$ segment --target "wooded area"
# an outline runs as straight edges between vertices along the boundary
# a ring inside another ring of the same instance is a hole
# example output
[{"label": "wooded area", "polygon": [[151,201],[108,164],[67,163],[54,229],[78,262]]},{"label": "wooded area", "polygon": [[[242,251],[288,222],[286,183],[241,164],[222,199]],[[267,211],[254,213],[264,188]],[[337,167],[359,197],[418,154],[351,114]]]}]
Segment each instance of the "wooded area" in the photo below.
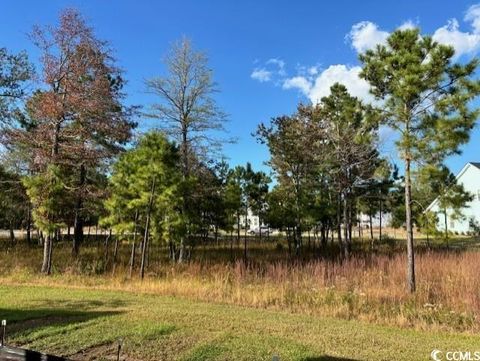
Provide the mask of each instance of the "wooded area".
[{"label": "wooded area", "polygon": [[[171,263],[187,263],[199,245],[229,244],[231,251],[227,261],[235,262],[238,255],[232,249],[243,242],[242,260],[247,268],[250,262],[247,216],[250,212],[260,219],[259,241],[269,239],[270,233],[262,235],[262,223],[287,240],[289,260],[301,261],[306,253],[320,259],[331,259],[340,265],[351,257],[353,243],[361,238],[369,240],[369,252],[375,252],[376,242],[382,242],[382,223],[378,237],[373,238],[373,225],[369,226],[370,235],[356,234],[362,215],[392,214],[392,227],[406,229],[407,271],[407,290],[416,291],[414,229],[428,236],[449,239],[448,229],[436,230],[438,215],[424,210],[435,198],[440,197],[443,209],[460,210],[473,196],[465,191],[445,165],[446,158],[460,152],[476,122],[479,110],[471,104],[480,92],[480,82],[474,78],[479,62],[476,58],[464,64],[455,62],[453,48],[435,42],[417,29],[396,30],[388,38],[387,43],[361,54],[362,76],[370,85],[375,102],[367,104],[349,94],[345,86],[338,83],[331,87],[331,93],[316,104],[300,104],[294,114],[276,116],[258,125],[253,135],[270,150],[270,175],[249,165],[231,167],[221,153],[222,145],[234,140],[224,131],[228,116],[217,103],[215,95],[219,90],[206,54],[196,49],[189,39],[183,37],[171,47],[164,60],[166,73],[145,81],[145,90],[155,96],[155,103],[127,107],[123,88],[126,81],[107,42],[98,38],[79,12],[67,8],[61,15],[57,26],[35,26],[30,36],[40,55],[39,68],[35,70],[26,53],[15,54],[0,47],[0,113],[2,156],[0,171],[0,227],[10,230],[11,241],[15,242],[15,229],[24,229],[27,244],[41,243],[43,250],[42,272],[51,275],[55,244],[70,241],[73,259],[80,257],[87,227],[101,229],[105,242],[114,244],[114,265],[120,243],[131,248],[128,266],[131,277],[138,262],[140,278],[144,279],[150,247],[154,245],[166,249]],[[396,149],[403,162],[401,170],[380,152],[380,132],[387,127],[396,134]],[[142,134],[135,129],[140,119],[148,119],[152,129]],[[331,247],[339,247],[340,251],[332,253]]]}]

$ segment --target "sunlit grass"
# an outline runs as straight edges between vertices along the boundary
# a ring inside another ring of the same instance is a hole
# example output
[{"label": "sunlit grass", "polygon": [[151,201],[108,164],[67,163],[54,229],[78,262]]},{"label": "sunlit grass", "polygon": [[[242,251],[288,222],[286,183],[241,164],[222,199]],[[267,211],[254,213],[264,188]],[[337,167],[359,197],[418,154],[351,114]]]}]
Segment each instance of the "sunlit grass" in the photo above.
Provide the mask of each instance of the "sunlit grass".
[{"label": "sunlit grass", "polygon": [[326,360],[412,360],[427,359],[433,348],[445,350],[475,350],[480,341],[478,336],[447,333],[436,331],[417,331],[374,325],[360,321],[352,321],[271,310],[266,310],[190,300],[165,296],[108,291],[39,286],[0,286],[0,317],[9,319],[8,343],[70,357],[75,360],[114,360],[119,339],[122,344],[122,360],[249,360],[253,361],[271,360],[273,355],[278,355],[281,360],[315,361]]}]

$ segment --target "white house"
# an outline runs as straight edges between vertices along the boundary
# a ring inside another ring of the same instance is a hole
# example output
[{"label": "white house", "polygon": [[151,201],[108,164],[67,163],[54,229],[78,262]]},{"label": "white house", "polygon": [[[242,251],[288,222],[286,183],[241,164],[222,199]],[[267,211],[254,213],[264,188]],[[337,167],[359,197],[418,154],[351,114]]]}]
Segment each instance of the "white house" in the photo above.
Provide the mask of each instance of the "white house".
[{"label": "white house", "polygon": [[[465,190],[474,196],[473,200],[467,204],[461,211],[462,215],[462,219],[453,219],[449,216],[453,213],[447,209],[447,222],[448,230],[453,232],[464,233],[471,231],[470,226],[470,219],[474,219],[475,221],[480,223],[480,162],[468,162],[462,169],[456,177],[457,183],[462,184]],[[437,227],[442,231],[445,227],[445,221],[443,216],[438,212],[441,212],[438,203],[438,197],[426,208],[427,211],[431,211],[439,214]]]},{"label": "white house", "polygon": [[[381,223],[382,227],[388,227],[391,225],[392,217],[391,213],[387,213],[383,212],[382,215],[381,219]],[[370,216],[366,214],[362,213],[359,216],[360,225],[364,228],[369,228],[370,226]],[[380,226],[380,213],[378,212],[374,215],[372,215],[372,228],[379,228]]]},{"label": "white house", "polygon": [[247,212],[247,216],[245,220],[245,215],[240,216],[240,224],[242,228],[247,228],[248,230],[257,229],[260,225],[259,217],[252,212],[250,208],[249,208]]}]

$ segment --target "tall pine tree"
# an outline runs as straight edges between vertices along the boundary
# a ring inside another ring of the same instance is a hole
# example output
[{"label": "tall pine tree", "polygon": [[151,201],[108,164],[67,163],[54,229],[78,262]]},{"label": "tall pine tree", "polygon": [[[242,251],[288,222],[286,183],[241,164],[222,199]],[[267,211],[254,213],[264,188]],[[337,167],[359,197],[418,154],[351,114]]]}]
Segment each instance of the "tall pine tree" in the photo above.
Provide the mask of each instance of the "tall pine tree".
[{"label": "tall pine tree", "polygon": [[480,93],[480,82],[471,79],[478,65],[478,60],[474,59],[465,64],[453,63],[454,48],[435,43],[429,35],[420,35],[419,29],[396,30],[388,37],[386,45],[381,45],[360,55],[363,68],[360,76],[370,82],[372,94],[382,103],[384,123],[389,126],[398,133],[397,149],[404,162],[405,174],[405,205],[407,237],[407,256],[408,260],[407,275],[408,288],[411,293],[416,290],[413,231],[411,179],[412,168],[417,162],[441,163],[447,156],[460,153],[460,146],[468,141],[470,132],[474,125],[479,112],[468,105]]}]

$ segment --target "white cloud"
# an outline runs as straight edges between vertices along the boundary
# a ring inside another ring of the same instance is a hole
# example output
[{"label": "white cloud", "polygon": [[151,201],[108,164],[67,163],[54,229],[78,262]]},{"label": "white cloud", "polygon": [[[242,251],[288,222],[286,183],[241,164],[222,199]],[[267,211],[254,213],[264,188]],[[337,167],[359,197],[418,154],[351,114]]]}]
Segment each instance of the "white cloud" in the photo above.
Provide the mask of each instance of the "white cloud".
[{"label": "white cloud", "polygon": [[[480,4],[469,7],[463,20],[471,25],[471,32],[460,31],[459,21],[454,18],[449,20],[447,24],[437,29],[432,36],[434,40],[442,44],[453,46],[455,50],[455,59],[463,55],[476,53],[480,48]],[[359,53],[365,52],[366,50],[374,48],[378,44],[385,44],[386,40],[390,33],[380,29],[378,25],[369,21],[362,21],[352,26],[351,31],[347,34],[346,38],[351,42],[351,46]],[[407,20],[397,28],[402,30],[413,29],[419,25],[411,20]]]},{"label": "white cloud", "polygon": [[468,9],[464,18],[465,21],[471,23],[473,30],[474,33],[480,33],[480,4],[475,4],[477,5],[473,5]]},{"label": "white cloud", "polygon": [[272,78],[272,72],[267,70],[264,68],[255,68],[251,74],[251,78],[257,80],[261,82],[267,82],[271,80]]},{"label": "white cloud", "polygon": [[[341,64],[331,65],[322,71],[318,65],[310,66],[297,65],[295,76],[288,76],[285,62],[278,58],[272,58],[253,70],[251,77],[261,82],[272,81],[274,85],[280,86],[284,89],[297,89],[314,104],[320,101],[322,97],[329,95],[331,86],[337,82],[346,86],[351,95],[355,96],[368,103],[375,102],[373,97],[369,92],[369,84],[364,80],[359,78],[361,66],[349,66]],[[480,4],[469,7],[463,20],[471,25],[471,32],[463,32],[459,30],[459,23],[456,19],[452,19],[444,26],[437,29],[433,35],[433,39],[443,44],[452,45],[456,51],[455,57],[459,57],[465,54],[472,54],[480,50]],[[372,48],[379,44],[385,44],[390,32],[380,29],[378,25],[369,21],[363,21],[352,26],[351,31],[347,34],[346,39],[351,42],[351,46],[360,53]],[[397,28],[403,30],[417,28],[419,23],[408,19]]]},{"label": "white cloud", "polygon": [[[480,3],[470,7],[467,11],[463,20],[471,25],[471,31],[461,31],[459,21],[455,18],[450,19],[447,24],[437,29],[433,34],[433,39],[442,44],[453,46],[455,50],[455,59],[463,55],[476,53],[480,48]],[[380,29],[378,25],[369,21],[362,21],[352,26],[351,31],[347,34],[346,38],[351,42],[351,46],[359,53],[365,52],[366,50],[374,48],[378,44],[385,44],[389,32]],[[397,28],[402,30],[409,29],[413,29],[419,25],[411,20],[407,20]]]},{"label": "white cloud", "polygon": [[314,104],[318,103],[322,97],[329,96],[331,86],[337,82],[345,85],[351,95],[355,96],[367,102],[372,102],[373,98],[369,91],[369,84],[364,80],[359,78],[359,74],[362,69],[358,66],[349,67],[338,63],[337,65],[332,65],[318,74],[317,78],[308,78],[304,76],[297,76],[285,79],[282,85],[283,89],[298,89]]},{"label": "white cloud", "polygon": [[457,58],[465,54],[475,54],[480,48],[480,4],[477,4],[470,7],[467,11],[464,17],[464,21],[471,24],[471,32],[463,32],[458,28],[460,28],[458,20],[455,17],[448,21],[446,25],[436,30],[433,35],[434,40],[440,43],[453,46],[455,50],[455,57]]},{"label": "white cloud", "polygon": [[404,22],[396,29],[403,30],[408,30],[417,28],[419,26],[415,22],[411,20],[408,20]]},{"label": "white cloud", "polygon": [[285,76],[286,76],[285,66],[285,62],[282,60],[278,58],[272,58],[268,60],[267,59],[266,65],[268,66],[272,66],[275,68],[276,66],[276,69],[273,69],[273,70],[277,75],[282,77]]},{"label": "white cloud", "polygon": [[459,22],[455,18],[448,21],[448,24],[436,30],[432,37],[436,41],[443,44],[452,46],[455,50],[455,57],[457,58],[465,54],[470,54],[476,52],[480,47],[480,31],[476,27],[480,21],[480,17],[472,18],[473,14],[467,13],[468,18],[471,19],[472,25],[474,28],[472,33],[459,31]]},{"label": "white cloud", "polygon": [[298,89],[304,94],[308,96],[310,92],[312,85],[310,81],[306,78],[302,76],[296,76],[294,77],[285,79],[282,85],[283,90],[284,89],[290,89],[294,88]]},{"label": "white cloud", "polygon": [[308,70],[308,74],[310,75],[314,75],[318,74],[318,67],[316,66],[311,66],[313,67],[309,67]]},{"label": "white cloud", "polygon": [[[284,78],[287,75],[285,69],[285,63],[282,59],[276,58],[271,58],[265,62],[263,66],[256,67],[251,74],[251,78],[257,80],[261,82],[268,82],[274,80],[278,80],[278,77]],[[259,63],[257,59],[254,63],[255,64]]]},{"label": "white cloud", "polygon": [[[385,45],[388,37],[391,33],[380,29],[378,25],[369,21],[363,21],[353,25],[350,31],[345,38],[351,42],[351,46],[359,53],[363,53],[367,50],[375,48],[376,45]],[[404,30],[416,28],[418,26],[413,20],[406,20],[396,29]]]},{"label": "white cloud", "polygon": [[378,44],[384,44],[389,34],[388,32],[380,30],[377,25],[371,22],[367,21],[363,21],[352,26],[351,31],[347,34],[346,38],[350,40],[352,46],[357,52],[361,53],[373,48]]},{"label": "white cloud", "polygon": [[308,97],[315,105],[321,98],[330,94],[330,89],[333,84],[337,82],[345,85],[351,95],[355,96],[367,102],[373,101],[373,97],[369,93],[370,85],[364,80],[359,78],[359,74],[361,70],[360,66],[349,67],[342,64],[339,64],[330,66],[319,74],[310,90]]},{"label": "white cloud", "polygon": [[267,60],[266,64],[273,64],[278,66],[280,68],[278,69],[283,69],[285,66],[285,62],[282,60],[278,58],[272,58],[268,60]]}]

